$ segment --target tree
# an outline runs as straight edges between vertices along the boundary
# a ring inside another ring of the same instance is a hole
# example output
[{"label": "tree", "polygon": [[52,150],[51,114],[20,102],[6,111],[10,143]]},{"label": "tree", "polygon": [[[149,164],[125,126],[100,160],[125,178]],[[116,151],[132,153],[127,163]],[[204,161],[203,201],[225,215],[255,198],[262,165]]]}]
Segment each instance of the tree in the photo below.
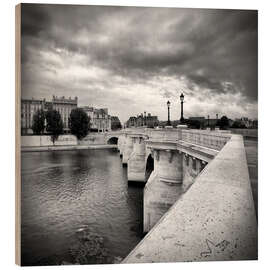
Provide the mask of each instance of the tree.
[{"label": "tree", "polygon": [[185,122],[188,126],[190,128],[199,129],[201,128],[201,124],[199,120],[186,119],[188,120]]},{"label": "tree", "polygon": [[46,127],[47,131],[51,134],[51,139],[53,143],[53,145],[58,138],[63,132],[63,122],[61,116],[59,112],[55,110],[49,110],[46,114],[46,119],[47,123]]},{"label": "tree", "polygon": [[89,128],[90,119],[84,110],[79,108],[76,108],[71,111],[69,119],[69,127],[72,134],[76,136],[78,140],[80,140],[84,138],[88,134]]},{"label": "tree", "polygon": [[217,125],[218,127],[219,125],[220,129],[227,129],[229,126],[229,120],[226,116],[222,116],[220,120],[218,120]]},{"label": "tree", "polygon": [[240,121],[236,121],[238,120],[234,121],[233,126],[232,124],[232,128],[246,128],[246,126]]},{"label": "tree", "polygon": [[43,133],[45,128],[45,114],[43,110],[41,109],[42,110],[37,110],[35,114],[33,116],[33,123],[32,127],[33,133],[39,135]]},{"label": "tree", "polygon": [[113,122],[111,125],[111,129],[114,130],[121,129],[122,127],[121,123],[119,122]]},{"label": "tree", "polygon": [[121,123],[118,117],[116,116],[111,116],[111,130],[115,130],[123,128],[122,127]]}]

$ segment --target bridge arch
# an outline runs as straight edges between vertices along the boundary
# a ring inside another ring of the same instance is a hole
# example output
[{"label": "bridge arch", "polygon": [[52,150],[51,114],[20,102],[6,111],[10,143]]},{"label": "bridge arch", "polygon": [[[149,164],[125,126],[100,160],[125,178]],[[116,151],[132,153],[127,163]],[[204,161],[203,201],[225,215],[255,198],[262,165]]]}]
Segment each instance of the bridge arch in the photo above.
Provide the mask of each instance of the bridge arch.
[{"label": "bridge arch", "polygon": [[116,145],[117,145],[118,141],[118,137],[111,137],[107,140],[107,144]]},{"label": "bridge arch", "polygon": [[149,178],[151,174],[154,169],[154,159],[151,154],[152,153],[150,153],[147,158],[146,160],[145,173],[145,177],[146,183]]}]

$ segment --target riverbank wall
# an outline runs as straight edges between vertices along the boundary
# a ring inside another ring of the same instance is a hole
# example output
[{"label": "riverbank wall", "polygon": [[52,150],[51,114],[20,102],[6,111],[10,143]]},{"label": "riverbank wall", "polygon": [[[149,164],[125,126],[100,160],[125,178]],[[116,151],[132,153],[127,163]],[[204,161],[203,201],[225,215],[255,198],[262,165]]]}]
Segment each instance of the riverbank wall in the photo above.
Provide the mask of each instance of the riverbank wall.
[{"label": "riverbank wall", "polygon": [[80,141],[73,135],[62,135],[56,140],[54,144],[53,143],[50,136],[46,135],[38,136],[35,135],[31,136],[21,136],[21,152],[30,152],[53,151],[73,150],[88,149],[96,149],[113,148],[117,148],[117,144],[108,144],[108,134],[104,133],[96,133],[94,134],[90,134]]},{"label": "riverbank wall", "polygon": [[116,132],[112,132],[108,133],[91,133],[81,140],[77,140],[77,138],[73,135],[60,135],[57,140],[53,143],[51,139],[51,136],[47,135],[38,136],[38,135],[25,136],[21,136],[21,147],[37,147],[58,146],[74,146],[79,145],[83,146],[94,145],[101,145],[110,144],[110,139],[113,138],[118,138],[119,134]]},{"label": "riverbank wall", "polygon": [[117,149],[117,145],[108,145],[105,144],[101,145],[86,145],[64,146],[51,146],[33,147],[23,147],[21,148],[21,152],[36,152],[55,151],[66,151],[77,150],[96,149]]},{"label": "riverbank wall", "polygon": [[54,144],[53,143],[50,136],[44,135],[41,136],[35,135],[31,136],[21,136],[21,147],[40,147],[59,146],[74,146],[78,144],[77,142],[77,138],[75,136],[71,135],[60,135],[58,139],[56,140]]}]

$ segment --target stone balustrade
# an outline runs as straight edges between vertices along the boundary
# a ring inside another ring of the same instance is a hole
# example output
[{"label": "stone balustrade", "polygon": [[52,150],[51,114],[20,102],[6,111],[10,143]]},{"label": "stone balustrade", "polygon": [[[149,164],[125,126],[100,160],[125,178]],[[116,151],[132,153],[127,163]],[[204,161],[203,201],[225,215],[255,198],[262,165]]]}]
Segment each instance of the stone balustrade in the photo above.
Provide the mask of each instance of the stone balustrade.
[{"label": "stone balustrade", "polygon": [[222,148],[230,138],[232,136],[228,132],[216,131],[193,130],[185,129],[169,129],[163,128],[165,129],[148,129],[144,132],[149,138],[150,140],[169,141],[177,141],[179,140],[185,142],[210,148],[212,149],[221,150]]},{"label": "stone balustrade", "polygon": [[220,150],[223,148],[223,147],[231,137],[231,134],[215,132],[211,131],[203,131],[185,130],[181,130],[179,136],[180,140],[184,142],[187,142],[193,144],[202,146],[213,149]]},{"label": "stone balustrade", "polygon": [[153,129],[141,128],[127,129],[123,130],[123,134],[119,136],[118,144],[118,148],[122,157],[122,163],[128,165],[128,180],[133,181],[146,182],[145,176],[146,160],[147,159],[146,152],[147,148],[153,148],[153,144],[158,143],[158,147],[164,150],[173,150],[182,151],[187,154],[207,163],[213,158],[229,139],[231,135],[218,132],[195,130],[189,130],[184,127],[176,129],[169,128],[159,129]]},{"label": "stone balustrade", "polygon": [[152,140],[169,141],[177,141],[179,137],[178,130],[176,129],[147,129],[146,131],[146,135]]}]

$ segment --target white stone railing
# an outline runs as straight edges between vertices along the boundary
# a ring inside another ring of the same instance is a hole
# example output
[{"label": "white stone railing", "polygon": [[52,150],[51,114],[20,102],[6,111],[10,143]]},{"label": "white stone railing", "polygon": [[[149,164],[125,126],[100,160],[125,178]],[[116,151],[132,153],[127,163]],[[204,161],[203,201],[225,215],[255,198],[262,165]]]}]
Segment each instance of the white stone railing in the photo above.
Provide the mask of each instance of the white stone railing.
[{"label": "white stone railing", "polygon": [[198,130],[180,129],[160,129],[156,130],[152,129],[145,129],[145,133],[149,138],[151,140],[158,140],[166,142],[167,141],[180,141],[187,142],[193,144],[198,145],[217,150],[221,150],[222,148],[227,142],[231,138],[231,134],[227,133],[211,131]]},{"label": "white stone railing", "polygon": [[149,139],[157,140],[168,141],[177,141],[179,138],[179,134],[177,129],[147,129],[146,131],[146,135],[150,138]]},{"label": "white stone railing", "polygon": [[231,135],[229,134],[216,132],[208,131],[181,130],[179,135],[179,139],[184,142],[192,143],[193,144],[202,146],[217,150],[221,150],[223,147],[231,137]]}]

